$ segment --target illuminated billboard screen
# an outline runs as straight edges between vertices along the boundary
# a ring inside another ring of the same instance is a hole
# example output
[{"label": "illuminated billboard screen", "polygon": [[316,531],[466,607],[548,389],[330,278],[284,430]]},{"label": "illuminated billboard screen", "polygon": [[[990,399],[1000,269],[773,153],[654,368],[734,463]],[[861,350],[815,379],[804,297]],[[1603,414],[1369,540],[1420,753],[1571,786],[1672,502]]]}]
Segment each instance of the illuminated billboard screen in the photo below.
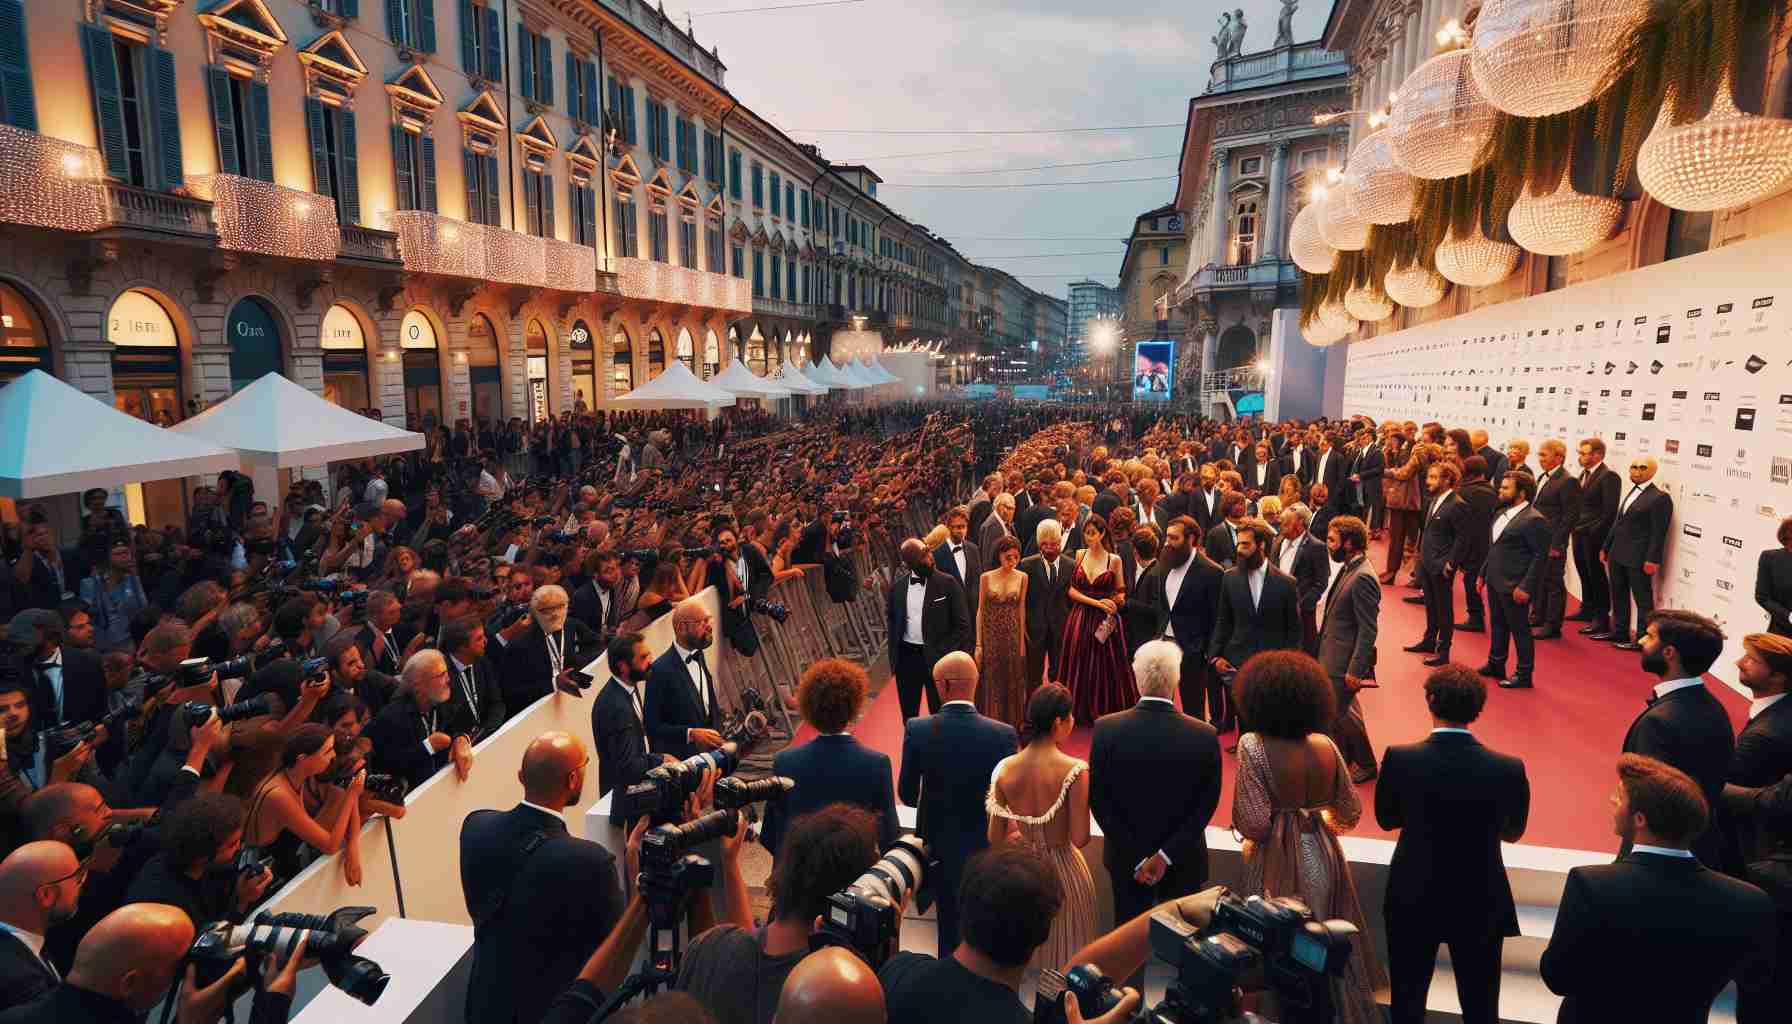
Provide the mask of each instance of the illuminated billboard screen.
[{"label": "illuminated billboard screen", "polygon": [[1133,400],[1170,400],[1173,393],[1175,342],[1167,340],[1140,341],[1135,348],[1135,366],[1133,374]]}]

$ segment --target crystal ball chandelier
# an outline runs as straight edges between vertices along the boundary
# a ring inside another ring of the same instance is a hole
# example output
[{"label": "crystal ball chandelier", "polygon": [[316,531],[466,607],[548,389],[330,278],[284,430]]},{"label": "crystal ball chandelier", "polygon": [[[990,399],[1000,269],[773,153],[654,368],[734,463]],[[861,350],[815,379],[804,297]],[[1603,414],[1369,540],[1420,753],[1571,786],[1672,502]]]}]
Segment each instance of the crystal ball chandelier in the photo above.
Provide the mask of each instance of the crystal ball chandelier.
[{"label": "crystal ball chandelier", "polygon": [[1399,87],[1387,130],[1399,168],[1418,178],[1434,180],[1460,176],[1474,170],[1482,161],[1484,147],[1492,133],[1496,110],[1476,88],[1470,69],[1470,52],[1463,48],[1436,55],[1413,71]]},{"label": "crystal ball chandelier", "polygon": [[1470,237],[1458,239],[1452,232],[1436,249],[1435,260],[1437,271],[1450,282],[1467,287],[1482,287],[1502,281],[1515,271],[1521,255],[1519,246],[1487,239],[1477,223]]},{"label": "crystal ball chandelier", "polygon": [[1362,138],[1352,150],[1346,172],[1348,183],[1345,193],[1350,210],[1355,216],[1371,224],[1389,225],[1403,223],[1411,218],[1416,197],[1416,181],[1395,160],[1389,130],[1380,129]]},{"label": "crystal ball chandelier", "polygon": [[1393,301],[1378,288],[1372,285],[1357,285],[1350,288],[1344,296],[1343,303],[1345,309],[1354,319],[1365,322],[1376,322],[1386,319],[1392,315],[1395,307]]},{"label": "crystal ball chandelier", "polygon": [[1477,17],[1470,51],[1474,83],[1493,106],[1512,115],[1538,117],[1570,111],[1590,101],[1613,62],[1620,42],[1649,10],[1649,0],[1486,0]]},{"label": "crystal ball chandelier", "polygon": [[1534,195],[1527,185],[1508,213],[1507,226],[1514,241],[1524,249],[1546,256],[1563,256],[1583,252],[1610,237],[1622,215],[1623,204],[1615,199],[1579,193],[1572,186],[1569,165],[1565,162],[1562,177],[1555,190],[1542,196]]},{"label": "crystal ball chandelier", "polygon": [[1336,250],[1345,251],[1360,251],[1367,245],[1370,225],[1350,211],[1342,193],[1349,185],[1343,184],[1318,199],[1314,203],[1320,207],[1317,217],[1321,236],[1327,245]]},{"label": "crystal ball chandelier", "polygon": [[1303,335],[1310,343],[1322,347],[1327,346],[1345,338],[1356,329],[1357,324],[1340,302],[1330,301],[1318,307],[1313,318],[1302,330]]},{"label": "crystal ball chandelier", "polygon": [[1310,202],[1297,213],[1291,225],[1289,235],[1289,252],[1292,259],[1300,269],[1310,274],[1324,274],[1332,271],[1337,259],[1337,252],[1327,244],[1321,234],[1319,219],[1321,202]]},{"label": "crystal ball chandelier", "polygon": [[1447,289],[1447,282],[1440,274],[1415,264],[1393,267],[1386,273],[1384,281],[1384,292],[1393,302],[1408,308],[1425,308],[1441,300]]},{"label": "crystal ball chandelier", "polygon": [[1777,194],[1792,186],[1792,119],[1754,115],[1743,112],[1734,103],[1727,75],[1719,88],[1709,114],[1685,125],[1671,125],[1672,95],[1663,104],[1655,126],[1637,153],[1638,178],[1646,191],[1669,208],[1686,211],[1715,211],[1754,202]]}]

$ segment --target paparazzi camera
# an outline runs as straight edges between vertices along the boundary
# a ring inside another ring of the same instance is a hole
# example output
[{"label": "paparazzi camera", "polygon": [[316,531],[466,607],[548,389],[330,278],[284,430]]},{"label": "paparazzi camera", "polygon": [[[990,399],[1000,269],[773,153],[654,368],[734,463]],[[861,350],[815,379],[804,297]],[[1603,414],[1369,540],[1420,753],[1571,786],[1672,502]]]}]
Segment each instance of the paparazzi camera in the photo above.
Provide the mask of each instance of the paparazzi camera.
[{"label": "paparazzi camera", "polygon": [[97,721],[86,721],[56,729],[47,730],[43,735],[49,760],[54,760],[69,752],[81,743],[92,740],[100,729],[104,728],[108,736],[121,735],[120,730],[139,717],[143,710],[142,700],[126,697],[121,704]]},{"label": "paparazzi camera", "polygon": [[900,837],[882,857],[845,890],[829,896],[821,927],[810,936],[811,951],[828,946],[848,947],[877,970],[897,951],[903,910],[913,894],[917,912],[924,912],[931,903],[931,893],[924,886],[931,857],[927,847],[919,837],[911,834]]},{"label": "paparazzi camera", "polygon": [[656,824],[664,824],[676,820],[682,813],[686,800],[697,791],[706,770],[714,769],[719,776],[729,776],[737,769],[741,758],[740,743],[729,741],[712,750],[696,754],[682,761],[658,766],[647,772],[642,781],[628,787],[621,796],[621,814],[630,819],[647,815]]},{"label": "paparazzi camera", "polygon": [[185,728],[192,729],[205,725],[215,711],[222,724],[229,724],[271,713],[272,707],[263,694],[253,698],[221,706],[217,706],[201,701],[192,701],[182,705],[181,711]]},{"label": "paparazzi camera", "polygon": [[749,597],[745,605],[749,612],[770,617],[781,625],[788,619],[790,612],[789,608],[784,604],[757,597]]},{"label": "paparazzi camera", "polygon": [[[352,952],[368,933],[356,923],[376,912],[374,907],[342,907],[328,916],[287,913],[261,913],[251,924],[212,923],[198,934],[185,959],[199,967],[197,982],[206,986],[225,974],[237,958],[247,955],[253,960],[266,955],[284,956],[303,938],[306,958],[317,958],[332,985],[369,1007],[378,1001],[391,979],[376,962]],[[258,976],[259,972],[252,963],[249,975]]]}]

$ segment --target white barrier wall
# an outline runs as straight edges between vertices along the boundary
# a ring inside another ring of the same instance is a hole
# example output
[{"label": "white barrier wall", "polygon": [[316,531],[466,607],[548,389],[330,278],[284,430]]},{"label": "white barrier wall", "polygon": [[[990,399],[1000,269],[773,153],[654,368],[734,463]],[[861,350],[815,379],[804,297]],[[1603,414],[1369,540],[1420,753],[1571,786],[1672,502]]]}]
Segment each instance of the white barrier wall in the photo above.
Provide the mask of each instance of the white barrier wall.
[{"label": "white barrier wall", "polygon": [[[1734,687],[1741,635],[1765,629],[1766,615],[1752,600],[1758,553],[1776,546],[1776,523],[1792,509],[1792,351],[1787,310],[1792,304],[1792,234],[1776,234],[1524,299],[1351,345],[1342,413],[1486,429],[1496,448],[1513,438],[1529,439],[1533,454],[1544,438],[1564,439],[1573,473],[1577,441],[1596,436],[1606,440],[1606,463],[1623,477],[1633,455],[1654,456],[1661,464],[1655,483],[1673,496],[1675,513],[1657,592],[1657,607],[1683,607],[1711,616],[1725,626],[1730,648],[1712,671]],[[1570,559],[1570,589],[1580,592]]]}]

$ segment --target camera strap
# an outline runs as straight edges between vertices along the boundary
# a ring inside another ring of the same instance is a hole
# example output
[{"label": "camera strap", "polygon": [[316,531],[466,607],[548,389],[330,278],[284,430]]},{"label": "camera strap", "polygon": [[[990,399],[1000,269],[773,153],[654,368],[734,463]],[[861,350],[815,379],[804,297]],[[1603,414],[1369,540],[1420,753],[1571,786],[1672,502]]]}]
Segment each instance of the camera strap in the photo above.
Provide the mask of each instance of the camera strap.
[{"label": "camera strap", "polygon": [[553,833],[545,829],[537,829],[525,834],[520,857],[512,868],[508,881],[500,888],[495,891],[481,913],[475,916],[474,923],[476,928],[490,927],[501,917],[517,884],[528,862]]}]

